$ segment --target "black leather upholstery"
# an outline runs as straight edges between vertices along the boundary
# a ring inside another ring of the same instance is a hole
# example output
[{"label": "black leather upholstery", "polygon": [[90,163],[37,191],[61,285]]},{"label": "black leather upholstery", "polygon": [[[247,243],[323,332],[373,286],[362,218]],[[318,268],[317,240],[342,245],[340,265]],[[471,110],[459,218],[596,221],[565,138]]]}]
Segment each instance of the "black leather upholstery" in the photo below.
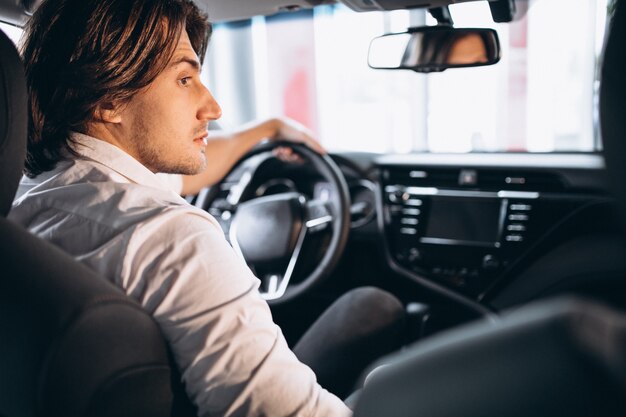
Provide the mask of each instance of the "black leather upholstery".
[{"label": "black leather upholstery", "polygon": [[393,359],[392,364],[373,373],[362,393],[355,412],[355,417],[398,417],[417,416],[440,417],[530,417],[550,417],[623,416],[626,412],[626,399],[623,394],[626,389],[626,317],[594,303],[572,300],[562,300],[540,305],[530,305],[506,317],[496,325],[476,324],[427,341]]},{"label": "black leather upholstery", "polygon": [[621,205],[624,223],[626,226],[626,5],[623,0],[619,0],[612,20],[611,29],[606,41],[601,75],[600,98],[600,111],[601,133],[607,169],[613,190]]},{"label": "black leather upholstery", "polygon": [[0,176],[0,216],[6,216],[10,209],[21,175],[26,149],[27,125],[27,97],[22,66],[18,55],[12,42],[3,33],[0,37],[0,57],[2,57],[2,64],[0,68]]},{"label": "black leather upholstery", "polygon": [[0,203],[2,211],[0,218],[0,417],[145,416],[170,416],[172,405],[169,361],[165,344],[156,323],[136,304],[110,284],[51,245],[37,238],[5,218],[13,198],[23,164],[26,138],[26,103],[25,82],[19,58],[11,42],[0,31],[0,89],[3,106],[0,117],[0,172],[2,179],[0,190]]}]

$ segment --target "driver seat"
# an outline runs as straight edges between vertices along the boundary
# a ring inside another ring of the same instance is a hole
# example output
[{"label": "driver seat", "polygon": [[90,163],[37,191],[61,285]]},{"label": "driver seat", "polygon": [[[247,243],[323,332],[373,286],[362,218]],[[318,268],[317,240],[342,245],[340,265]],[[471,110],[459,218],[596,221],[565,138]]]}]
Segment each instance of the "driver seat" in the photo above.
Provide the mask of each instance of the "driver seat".
[{"label": "driver seat", "polygon": [[172,411],[173,399],[170,362],[166,345],[157,325],[143,309],[120,291],[52,245],[33,236],[25,230],[6,219],[20,179],[25,156],[27,132],[27,93],[21,60],[12,42],[0,30],[0,173],[2,180],[0,188],[0,417],[73,417],[138,416],[167,417]]}]

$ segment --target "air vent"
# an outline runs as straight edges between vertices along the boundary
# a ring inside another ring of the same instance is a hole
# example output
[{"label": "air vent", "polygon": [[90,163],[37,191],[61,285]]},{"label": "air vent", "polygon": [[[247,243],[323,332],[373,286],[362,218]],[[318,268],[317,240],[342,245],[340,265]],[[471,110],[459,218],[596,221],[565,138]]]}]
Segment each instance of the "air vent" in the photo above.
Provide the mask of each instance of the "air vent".
[{"label": "air vent", "polygon": [[502,190],[537,191],[560,191],[565,189],[565,185],[560,177],[556,174],[543,172],[503,170],[452,168],[418,168],[412,169],[404,167],[400,168],[390,167],[384,170],[384,183],[389,184],[400,184],[408,186],[414,186],[456,189],[473,189],[497,191]]},{"label": "air vent", "polygon": [[449,169],[431,168],[423,169],[417,168],[413,169],[401,168],[387,168],[385,182],[391,184],[401,184],[411,186],[422,186],[448,188],[458,186],[459,169]]},{"label": "air vent", "polygon": [[376,187],[375,184],[367,180],[361,180],[349,184],[350,195],[351,199],[351,228],[357,228],[362,226],[373,220],[375,216],[376,196],[375,191]]},{"label": "air vent", "polygon": [[523,171],[478,170],[478,176],[477,187],[481,189],[489,189],[500,190],[504,189],[513,190],[546,191],[560,191],[564,189],[565,185],[559,176],[554,173]]}]

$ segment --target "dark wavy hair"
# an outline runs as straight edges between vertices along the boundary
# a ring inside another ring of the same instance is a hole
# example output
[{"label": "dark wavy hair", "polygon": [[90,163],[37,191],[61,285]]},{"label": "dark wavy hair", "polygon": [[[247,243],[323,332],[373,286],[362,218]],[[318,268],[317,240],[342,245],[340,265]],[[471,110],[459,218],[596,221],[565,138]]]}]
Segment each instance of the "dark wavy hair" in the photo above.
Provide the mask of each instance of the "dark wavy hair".
[{"label": "dark wavy hair", "polygon": [[25,174],[31,177],[52,169],[69,154],[73,154],[69,136],[71,131],[83,131],[87,123],[92,120],[99,105],[103,103],[123,104],[132,98],[138,91],[147,86],[165,69],[175,50],[181,30],[186,29],[193,47],[202,61],[211,33],[211,26],[207,18],[191,0],[44,0],[30,20],[26,29],[22,47],[30,102],[30,116]]}]

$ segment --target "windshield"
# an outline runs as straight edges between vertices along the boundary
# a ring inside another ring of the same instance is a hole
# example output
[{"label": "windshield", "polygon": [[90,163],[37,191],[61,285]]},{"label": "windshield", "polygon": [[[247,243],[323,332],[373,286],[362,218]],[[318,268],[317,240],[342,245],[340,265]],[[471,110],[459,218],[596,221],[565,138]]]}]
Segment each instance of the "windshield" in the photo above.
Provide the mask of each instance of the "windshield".
[{"label": "windshield", "polygon": [[474,2],[452,5],[450,9],[456,27],[489,27],[497,30],[502,46],[502,60],[494,66],[451,70],[427,75],[406,71],[372,70],[366,65],[369,40],[384,33],[405,31],[409,26],[432,25],[437,23],[423,10],[407,11],[355,13],[340,5],[323,6],[301,12],[217,25],[207,63],[207,80],[223,109],[222,126],[227,128],[257,118],[284,114],[302,122],[314,131],[327,149],[378,152],[544,152],[565,151],[586,152],[600,149],[597,132],[597,63],[603,40],[606,15],[606,0],[539,0],[519,3],[521,8],[531,4],[524,19],[509,24],[493,24],[487,2]]},{"label": "windshield", "polygon": [[[600,150],[597,113],[598,65],[605,29],[607,0],[530,0],[517,5],[529,9],[523,19],[509,24],[494,24],[486,1],[470,2],[449,6],[456,27],[489,27],[497,30],[502,48],[502,59],[498,64],[486,67],[456,69],[425,75],[406,70],[396,71],[374,70],[367,67],[367,55],[370,39],[385,33],[405,31],[408,27],[437,24],[425,10],[356,13],[340,5],[320,6],[311,10],[216,25],[203,76],[224,110],[220,126],[228,129],[250,120],[281,115],[292,117],[312,129],[329,151],[359,151],[387,153],[434,152],[586,152]],[[16,42],[22,31],[18,28],[3,23],[0,28]]]}]

